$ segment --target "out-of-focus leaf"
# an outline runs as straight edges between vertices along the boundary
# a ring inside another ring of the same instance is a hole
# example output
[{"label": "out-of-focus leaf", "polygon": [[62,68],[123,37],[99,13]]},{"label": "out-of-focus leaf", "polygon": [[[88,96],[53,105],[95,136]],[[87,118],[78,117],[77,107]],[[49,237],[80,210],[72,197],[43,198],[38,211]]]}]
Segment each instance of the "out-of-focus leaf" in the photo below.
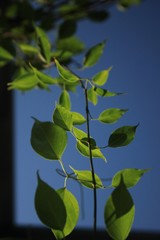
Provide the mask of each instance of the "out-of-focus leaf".
[{"label": "out-of-focus leaf", "polygon": [[22,52],[29,55],[38,54],[39,53],[39,49],[31,45],[23,43],[22,43],[18,45]]},{"label": "out-of-focus leaf", "polygon": [[63,230],[53,229],[53,228],[51,229],[57,239],[63,239],[72,232],[76,225],[78,220],[79,214],[79,207],[78,202],[74,195],[69,191],[65,188],[60,188],[62,189],[58,189],[57,192],[60,197],[62,200],[65,207],[66,213],[66,220],[65,224],[63,228]]},{"label": "out-of-focus leaf", "polygon": [[73,83],[77,82],[78,80],[79,82],[79,77],[74,74],[68,69],[64,67],[59,63],[57,59],[55,59],[56,66],[59,74],[62,78],[68,82]]},{"label": "out-of-focus leaf", "polygon": [[57,192],[42,180],[38,173],[38,184],[35,195],[35,208],[38,216],[42,223],[46,225],[47,227],[55,229],[58,231],[63,231],[66,222],[67,216],[67,215],[64,203],[63,201]]},{"label": "out-of-focus leaf", "polygon": [[[77,54],[83,51],[85,47],[84,43],[78,38],[74,36],[70,36],[72,37],[68,37],[63,39],[58,39],[56,43],[57,49],[63,51],[65,55],[65,51],[66,52],[72,56],[73,54]],[[62,56],[63,58],[63,55]]]},{"label": "out-of-focus leaf", "polygon": [[69,110],[64,107],[60,105],[57,105],[55,110],[53,114],[53,119],[54,123],[61,127],[62,128],[68,131],[71,131],[72,129],[73,124],[72,123],[72,114]]},{"label": "out-of-focus leaf", "polygon": [[112,193],[108,200],[107,200],[104,211],[104,217],[106,228],[108,232],[112,239],[119,240],[126,240],[128,236],[132,226],[134,219],[135,211],[135,207],[131,196],[129,192],[123,182],[123,178],[122,178],[120,183]]},{"label": "out-of-focus leaf", "polygon": [[149,169],[143,169],[127,168],[129,169],[125,169],[121,170],[114,175],[112,179],[112,185],[113,187],[117,187],[120,183],[121,179],[122,176],[123,178],[123,180],[126,187],[129,188],[135,186],[139,181],[144,174],[145,173],[149,171]]},{"label": "out-of-focus leaf", "polygon": [[133,140],[135,136],[136,130],[138,126],[138,125],[134,126],[124,126],[117,129],[111,134],[109,138],[108,145],[110,147],[120,147],[125,146],[131,143]]},{"label": "out-of-focus leaf", "polygon": [[46,74],[41,71],[40,71],[36,68],[32,66],[31,67],[32,69],[35,74],[40,81],[46,84],[52,84],[50,85],[55,84],[57,83],[57,79],[56,78],[52,78],[52,77]]},{"label": "out-of-focus leaf", "polygon": [[36,74],[29,72],[27,72],[19,76],[13,81],[9,83],[8,84],[8,89],[10,90],[15,89],[23,91],[26,91],[34,88],[38,83],[38,78],[34,75]]},{"label": "out-of-focus leaf", "polygon": [[96,64],[99,59],[103,53],[105,45],[106,42],[104,40],[103,42],[96,45],[90,48],[86,54],[84,59],[83,66],[86,67],[90,67]]},{"label": "out-of-focus leaf", "polygon": [[128,110],[124,109],[115,108],[112,108],[105,110],[99,115],[98,120],[104,123],[108,123],[109,124],[117,122],[125,113]]},{"label": "out-of-focus leaf", "polygon": [[35,122],[32,128],[31,137],[31,144],[34,150],[43,157],[47,159],[54,160],[60,160],[66,147],[67,143],[67,136],[66,131],[57,125],[51,122],[41,122],[35,119]]},{"label": "out-of-focus leaf", "polygon": [[97,10],[89,12],[88,17],[93,21],[97,22],[101,22],[105,20],[109,17],[109,13],[104,10],[95,11]]},{"label": "out-of-focus leaf", "polygon": [[76,21],[70,20],[66,20],[60,25],[59,30],[59,37],[60,39],[69,37],[73,35],[76,31]]},{"label": "out-of-focus leaf", "polygon": [[14,58],[11,53],[4,48],[2,47],[0,47],[0,67],[3,67],[4,66]]},{"label": "out-of-focus leaf", "polygon": [[[76,179],[84,186],[90,188],[92,188],[93,190],[94,186],[92,176],[92,175],[91,171],[85,170],[76,170],[70,166],[73,171],[76,175]],[[96,184],[96,188],[104,188],[104,187],[101,180],[96,173],[95,175],[94,173]]]}]

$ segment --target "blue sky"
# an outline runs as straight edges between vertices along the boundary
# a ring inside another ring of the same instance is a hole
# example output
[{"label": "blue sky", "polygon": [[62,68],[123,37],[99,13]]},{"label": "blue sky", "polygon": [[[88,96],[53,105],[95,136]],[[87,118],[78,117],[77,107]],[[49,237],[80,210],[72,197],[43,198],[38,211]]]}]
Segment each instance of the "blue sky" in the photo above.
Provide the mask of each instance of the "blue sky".
[{"label": "blue sky", "polygon": [[[111,91],[120,92],[127,92],[125,95],[100,101],[97,107],[90,106],[91,112],[96,117],[102,111],[111,107],[126,108],[130,110],[116,124],[108,125],[93,122],[91,128],[91,135],[96,138],[99,145],[105,145],[111,132],[117,128],[124,125],[135,125],[140,122],[135,139],[131,144],[124,148],[108,149],[103,151],[108,161],[106,165],[102,159],[95,159],[95,167],[97,174],[103,178],[110,178],[118,171],[124,168],[152,168],[131,191],[136,207],[136,214],[133,228],[137,230],[160,231],[160,226],[159,222],[160,210],[159,204],[160,200],[160,192],[159,188],[160,178],[160,153],[159,149],[160,121],[160,113],[159,109],[160,97],[159,91],[160,87],[160,69],[159,65],[160,55],[160,27],[159,29],[160,17],[159,13],[160,5],[160,1],[156,0],[152,1],[146,0],[140,6],[131,8],[129,11],[123,12],[118,11],[115,7],[111,7],[111,17],[107,22],[100,24],[94,24],[88,21],[82,21],[78,27],[78,34],[88,47],[107,39],[105,51],[103,56],[96,66],[80,74],[84,76],[91,77],[99,71],[107,68],[113,66],[106,88]],[[59,95],[59,91],[57,87],[52,89],[51,93],[39,90],[35,90],[24,94],[15,91],[15,176],[16,192],[15,196],[16,208],[16,222],[19,224],[25,224],[29,225],[40,224],[34,209],[34,193],[37,185],[36,176],[36,172],[39,168],[41,178],[43,179],[56,189],[63,186],[63,179],[55,173],[55,169],[60,167],[58,163],[45,160],[36,154],[30,146],[30,134],[33,123],[32,115],[42,121],[51,121],[55,103]],[[81,157],[74,148],[75,144],[70,137],[69,140],[70,146],[65,152],[63,159],[66,166],[69,164],[76,169],[89,169],[89,163],[86,158]],[[92,193],[89,189],[84,189],[84,198],[88,200],[84,205],[84,209],[87,211],[85,216],[80,215],[79,224],[80,227],[92,227]],[[103,217],[103,209],[106,201],[110,193],[110,190],[98,190],[98,227],[104,228]],[[81,94],[81,89],[75,94],[70,94],[73,101],[72,110],[79,111],[84,114],[83,101]],[[68,188],[75,194],[80,201],[81,196],[79,185],[70,180],[67,184]],[[81,56],[77,60],[82,61]],[[104,184],[108,185],[110,183],[106,182]]]}]

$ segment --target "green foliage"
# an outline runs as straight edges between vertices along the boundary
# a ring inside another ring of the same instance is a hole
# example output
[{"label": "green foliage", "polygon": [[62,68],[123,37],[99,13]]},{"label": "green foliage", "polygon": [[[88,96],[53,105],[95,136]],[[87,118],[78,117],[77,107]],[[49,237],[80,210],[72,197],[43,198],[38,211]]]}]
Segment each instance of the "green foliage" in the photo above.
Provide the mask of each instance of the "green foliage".
[{"label": "green foliage", "polygon": [[[36,0],[38,7],[35,8],[30,1],[19,1],[8,4],[9,0],[4,1],[0,17],[1,26],[0,31],[0,67],[8,66],[6,64],[12,64],[14,71],[13,79],[9,79],[8,90],[16,89],[22,91],[27,91],[35,88],[39,88],[49,90],[51,85],[55,85],[60,87],[61,91],[60,95],[53,111],[52,122],[42,122],[34,118],[34,122],[31,133],[31,144],[34,150],[42,157],[49,160],[57,160],[61,168],[58,173],[64,177],[64,187],[57,190],[51,187],[40,178],[39,174],[37,174],[38,184],[35,194],[35,208],[38,216],[43,224],[50,228],[57,240],[63,239],[71,233],[76,226],[79,215],[79,207],[77,199],[67,188],[67,179],[73,179],[83,186],[88,188],[94,192],[94,215],[96,215],[96,193],[97,189],[107,191],[108,188],[104,186],[102,179],[95,173],[94,162],[103,159],[106,163],[106,148],[109,147],[113,148],[126,146],[134,140],[136,131],[138,125],[120,127],[113,131],[109,137],[108,141],[108,145],[102,148],[98,145],[96,139],[91,137],[90,128],[92,117],[90,110],[90,101],[94,106],[98,105],[99,98],[116,97],[123,94],[111,91],[106,88],[112,66],[100,71],[90,78],[79,77],[77,68],[74,73],[69,65],[71,63],[77,64],[81,71],[94,66],[99,60],[105,49],[106,41],[101,42],[88,49],[84,56],[82,64],[77,63],[74,59],[75,55],[81,53],[85,50],[85,45],[76,35],[77,21],[86,18],[98,22],[104,21],[109,15],[104,6],[105,2],[84,0],[80,1],[75,0],[71,1],[60,1],[57,5],[54,1],[40,0]],[[107,231],[114,240],[125,240],[130,232],[134,218],[135,212],[135,206],[128,188],[135,186],[141,178],[148,170],[131,168],[118,171],[113,177],[109,187],[113,187],[113,191],[108,199],[104,208],[104,219]],[[76,141],[76,148],[81,156],[85,156],[89,162],[90,169],[77,170],[70,166],[71,173],[67,172],[62,161],[67,145],[69,133]],[[115,124],[126,113],[127,109],[113,108],[103,109],[96,120],[100,123]],[[72,104],[69,91],[77,91],[77,85],[84,96],[85,104],[84,106],[85,116],[77,110],[72,112]],[[118,3],[121,7],[128,8],[133,4],[137,4],[141,0],[119,0]],[[47,70],[56,67],[58,76],[49,76]],[[53,41],[47,31],[58,29],[56,37]],[[85,124],[86,131],[74,126]],[[94,231],[96,233],[96,225],[93,225]]]}]

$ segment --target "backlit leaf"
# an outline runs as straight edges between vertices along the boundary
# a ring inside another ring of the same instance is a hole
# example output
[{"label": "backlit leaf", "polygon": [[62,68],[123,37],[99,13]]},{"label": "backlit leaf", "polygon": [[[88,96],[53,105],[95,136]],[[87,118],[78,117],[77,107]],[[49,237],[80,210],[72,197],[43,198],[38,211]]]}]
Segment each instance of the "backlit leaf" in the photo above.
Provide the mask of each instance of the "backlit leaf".
[{"label": "backlit leaf", "polygon": [[59,98],[59,104],[69,110],[70,110],[71,106],[70,97],[69,93],[65,90],[63,90]]},{"label": "backlit leaf", "polygon": [[10,52],[5,49],[6,48],[0,47],[0,63],[1,61],[6,63],[12,60],[13,58],[13,57]]},{"label": "backlit leaf", "polygon": [[51,62],[50,61],[50,59],[51,45],[47,35],[46,34],[40,27],[36,27],[36,32],[38,37],[40,49],[43,57],[44,57],[47,63]]},{"label": "backlit leaf", "polygon": [[[61,39],[58,39],[56,43],[56,46],[58,50],[61,50],[61,54],[63,51],[63,53],[62,57],[67,59],[68,58],[72,56],[73,54],[77,54],[82,52],[84,50],[85,46],[83,42],[78,38],[76,36],[72,36],[70,37],[65,38]],[[65,55],[67,54],[68,56]]]},{"label": "backlit leaf", "polygon": [[101,56],[104,50],[105,45],[105,41],[103,42],[98,44],[90,48],[86,54],[84,59],[83,66],[86,67],[90,67],[96,64],[99,59]]},{"label": "backlit leaf", "polygon": [[136,130],[136,128],[139,126],[137,125],[135,126],[124,126],[117,129],[111,134],[109,138],[108,145],[110,147],[120,147],[125,146],[132,142],[135,136]]},{"label": "backlit leaf", "polygon": [[43,157],[47,159],[56,160],[62,159],[61,158],[61,157],[66,147],[67,143],[67,136],[66,131],[57,125],[51,122],[41,122],[35,119],[35,122],[32,129],[31,136],[31,144],[34,150]]},{"label": "backlit leaf", "polygon": [[135,211],[135,207],[131,196],[123,182],[123,178],[122,178],[120,183],[112,193],[111,195],[107,201],[105,206],[104,215],[105,224],[109,234],[113,239],[118,240],[126,240],[128,236],[132,226],[134,219]]},{"label": "backlit leaf", "polygon": [[73,127],[73,133],[75,137],[79,140],[84,139],[82,138],[87,138],[87,133],[82,130],[75,127]]},{"label": "backlit leaf", "polygon": [[120,95],[124,94],[123,93],[119,93],[111,92],[106,89],[101,88],[97,87],[94,87],[94,92],[95,90],[96,94],[102,97],[110,97]]},{"label": "backlit leaf", "polygon": [[68,69],[62,66],[58,61],[58,60],[55,59],[56,66],[59,74],[62,78],[68,82],[74,83],[75,82],[79,81],[79,77],[75,75]]},{"label": "backlit leaf", "polygon": [[74,195],[69,191],[65,188],[60,188],[62,189],[58,189],[57,192],[63,202],[63,203],[65,207],[66,213],[66,220],[65,224],[63,228],[63,230],[51,229],[54,234],[57,240],[62,239],[71,233],[75,227],[77,223],[79,215],[79,206],[77,201]]},{"label": "backlit leaf", "polygon": [[73,125],[80,125],[86,122],[86,121],[85,117],[81,114],[77,112],[72,112],[72,117]]},{"label": "backlit leaf", "polygon": [[89,88],[87,92],[88,100],[94,104],[95,106],[97,104],[98,100],[98,98],[96,92],[95,93],[94,88],[90,88],[90,90]]},{"label": "backlit leaf", "polygon": [[[90,188],[94,189],[92,188],[94,188],[92,177],[92,175],[91,171],[85,170],[75,170],[75,169],[71,167],[71,168],[76,175],[76,179],[84,186]],[[96,184],[96,188],[104,188],[104,187],[101,180],[96,173],[95,175],[94,173]]]},{"label": "backlit leaf", "polygon": [[122,176],[123,178],[123,180],[126,187],[129,188],[135,186],[139,181],[144,174],[145,173],[149,171],[149,169],[143,169],[127,168],[129,169],[124,169],[118,172],[113,176],[112,181],[112,185],[113,187],[117,187],[120,183],[121,179]]},{"label": "backlit leaf", "polygon": [[36,68],[32,66],[31,67],[32,69],[35,74],[39,80],[40,81],[46,84],[56,84],[57,83],[57,79],[56,78],[52,78],[52,77],[46,74],[41,71],[40,71]]},{"label": "backlit leaf", "polygon": [[114,108],[110,108],[110,109],[105,110],[99,115],[98,120],[104,123],[108,123],[108,124],[117,122],[124,114],[127,110],[123,109]]},{"label": "backlit leaf", "polygon": [[22,52],[28,55],[38,54],[39,53],[39,49],[31,45],[23,43],[22,43],[18,45]]},{"label": "backlit leaf", "polygon": [[50,228],[56,229],[58,231],[63,231],[66,221],[67,215],[64,203],[63,201],[57,192],[42,180],[41,179],[38,174],[38,184],[35,195],[35,207],[37,214],[39,218],[42,222],[44,224]]},{"label": "backlit leaf", "polygon": [[10,90],[15,89],[23,91],[26,91],[32,89],[36,86],[37,86],[38,82],[38,78],[34,75],[36,74],[29,72],[27,72],[23,74],[18,76],[15,80],[9,83],[8,84],[9,87],[7,88]]},{"label": "backlit leaf", "polygon": [[53,114],[53,119],[54,123],[61,127],[62,128],[68,131],[72,130],[72,114],[69,110],[62,106],[58,104],[56,107],[56,108]]},{"label": "backlit leaf", "polygon": [[112,67],[111,67],[106,70],[104,70],[96,74],[92,79],[92,80],[95,84],[99,86],[103,86],[107,81],[109,76],[109,72],[111,71]]}]

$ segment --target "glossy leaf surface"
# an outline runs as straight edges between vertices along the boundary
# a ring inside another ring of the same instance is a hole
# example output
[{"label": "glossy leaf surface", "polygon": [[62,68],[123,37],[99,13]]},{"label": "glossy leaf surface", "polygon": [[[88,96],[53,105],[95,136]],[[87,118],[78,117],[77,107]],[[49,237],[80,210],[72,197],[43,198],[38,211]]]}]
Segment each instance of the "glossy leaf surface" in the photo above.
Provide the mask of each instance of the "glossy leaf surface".
[{"label": "glossy leaf surface", "polygon": [[58,61],[58,60],[55,59],[56,66],[60,76],[65,80],[68,82],[74,83],[75,82],[79,81],[79,78],[75,75],[68,69],[62,66]]},{"label": "glossy leaf surface", "polygon": [[109,76],[109,72],[111,71],[112,67],[111,67],[106,70],[104,70],[96,74],[92,79],[92,80],[95,84],[99,86],[103,86],[107,81]]},{"label": "glossy leaf surface", "polygon": [[131,143],[133,140],[135,136],[136,130],[138,125],[134,126],[124,126],[117,129],[111,134],[109,138],[108,145],[110,147],[120,147],[125,146]]},{"label": "glossy leaf surface", "polygon": [[66,213],[66,220],[65,224],[63,228],[63,230],[59,230],[55,229],[52,228],[52,231],[56,237],[57,240],[62,239],[71,233],[75,227],[77,223],[79,215],[79,206],[77,201],[74,195],[69,191],[65,188],[60,188],[62,189],[58,189],[57,192],[60,197],[62,200],[65,207]]},{"label": "glossy leaf surface", "polygon": [[107,229],[110,236],[115,240],[124,240],[127,238],[132,226],[134,219],[135,211],[135,207],[131,196],[129,192],[125,186],[122,179],[118,187],[114,190],[109,198],[106,203],[104,213],[104,217],[106,228]]},{"label": "glossy leaf surface", "polygon": [[67,143],[67,136],[66,131],[61,128],[57,125],[51,122],[41,122],[37,120],[36,119],[32,129],[31,136],[31,144],[34,150],[43,157],[47,159],[56,160],[62,159],[61,158],[61,157],[66,147]]},{"label": "glossy leaf surface", "polygon": [[113,187],[117,187],[120,183],[121,179],[122,176],[123,178],[123,180],[126,187],[129,188],[135,186],[139,181],[144,174],[145,173],[149,171],[149,169],[143,169],[127,168],[129,169],[124,169],[118,172],[113,176],[112,181],[112,185]]},{"label": "glossy leaf surface", "polygon": [[109,124],[117,122],[124,114],[127,110],[115,108],[111,108],[106,110],[105,110],[99,115],[98,120],[104,123],[108,123]]},{"label": "glossy leaf surface", "polygon": [[50,228],[56,229],[58,231],[63,231],[66,222],[67,214],[66,209],[63,201],[57,192],[42,180],[41,179],[38,174],[38,184],[35,195],[35,207],[37,214],[39,218],[42,222],[44,224]]},{"label": "glossy leaf surface", "polygon": [[62,128],[68,131],[71,131],[72,129],[72,114],[69,110],[64,107],[60,105],[57,105],[55,110],[53,114],[53,119],[54,123],[61,127]]},{"label": "glossy leaf surface", "polygon": [[[92,175],[91,171],[85,170],[75,170],[75,169],[71,167],[71,168],[76,175],[77,180],[84,186],[90,188],[94,189],[92,188],[94,188],[92,177]],[[96,173],[95,175],[94,173],[96,184],[96,188],[104,188],[104,187],[101,180]]]},{"label": "glossy leaf surface", "polygon": [[96,64],[99,59],[101,56],[104,50],[105,45],[105,41],[103,42],[98,44],[90,48],[86,54],[85,57],[83,64],[84,67],[90,67]]}]

